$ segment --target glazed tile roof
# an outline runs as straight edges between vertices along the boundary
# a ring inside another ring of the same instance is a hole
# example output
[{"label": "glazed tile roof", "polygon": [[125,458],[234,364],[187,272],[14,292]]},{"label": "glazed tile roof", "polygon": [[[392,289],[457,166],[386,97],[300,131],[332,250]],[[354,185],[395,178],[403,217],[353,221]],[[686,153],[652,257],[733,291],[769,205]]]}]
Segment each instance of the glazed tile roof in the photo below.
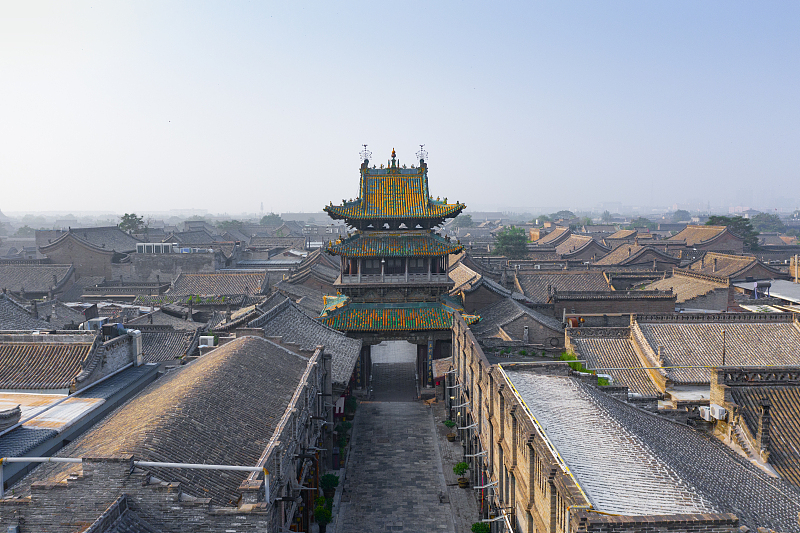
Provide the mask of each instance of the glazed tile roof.
[{"label": "glazed tile roof", "polygon": [[311,318],[295,304],[285,297],[282,300],[266,311],[264,315],[250,322],[247,326],[262,328],[266,336],[281,337],[283,341],[298,343],[301,348],[312,350],[318,345],[324,345],[326,353],[332,355],[332,382],[340,387],[346,387],[352,374],[361,349],[362,343],[361,339],[353,339],[317,320]]},{"label": "glazed tile roof", "polygon": [[[324,324],[340,331],[406,331],[429,330],[449,330],[452,326],[452,314],[448,309],[440,304],[413,303],[395,304],[379,304],[351,303],[331,313],[317,319]],[[479,318],[472,315],[464,315],[465,321],[469,324],[476,322]]]},{"label": "glazed tile roof", "polygon": [[419,168],[404,169],[398,167],[382,169],[371,169],[363,164],[361,170],[360,197],[354,201],[345,202],[341,205],[329,205],[323,209],[334,219],[366,220],[371,219],[443,219],[457,216],[466,206],[460,203],[450,204],[430,198],[428,188],[427,165],[422,164]]},{"label": "glazed tile roof", "polygon": [[[598,368],[644,368],[642,364],[634,350],[629,338],[577,337],[571,337],[571,342],[576,348],[578,359],[586,359],[586,367],[591,369]],[[615,383],[627,386],[630,392],[638,394],[644,397],[660,397],[661,393],[651,380],[647,371],[641,370],[598,370],[598,373],[611,375]]]},{"label": "glazed tile roof", "polygon": [[91,335],[82,335],[86,342],[10,342],[6,340],[0,341],[0,389],[66,389],[83,369],[82,365],[91,354],[95,337]]},{"label": "glazed tile roof", "polygon": [[734,513],[742,524],[754,531],[761,527],[787,532],[800,532],[796,519],[800,510],[800,492],[787,483],[771,477],[716,439],[685,425],[675,423],[615,399],[592,386],[571,378],[533,375],[526,372],[507,372],[531,412],[538,418],[547,434],[598,510],[633,515],[659,515],[686,512]]},{"label": "glazed tile roof", "polygon": [[[663,366],[722,366],[722,329],[726,332],[725,342],[726,364],[736,366],[797,365],[797,348],[800,344],[800,327],[792,322],[712,323],[672,323],[638,322],[637,325],[653,353],[658,353],[658,346],[662,347]],[[672,368],[658,371],[675,383],[710,383],[710,370],[706,368]]]},{"label": "glazed tile roof", "polygon": [[[286,410],[308,365],[308,359],[265,339],[248,336],[235,339],[188,364],[174,370],[152,383],[135,397],[57,453],[61,457],[113,456],[130,455],[145,461],[241,465],[248,466],[256,465],[275,431],[281,415]],[[211,499],[213,505],[234,505],[239,497],[238,488],[248,473],[173,469],[147,468],[151,473],[164,481],[181,483],[181,489],[189,495]],[[58,482],[81,469],[81,464],[45,463],[37,468],[17,485],[18,494],[28,493],[31,484],[40,481]]]},{"label": "glazed tile roof", "polygon": [[525,296],[538,303],[547,303],[549,295],[548,286],[557,291],[607,291],[611,289],[602,271],[564,271],[558,272],[540,271],[538,272],[519,272],[517,278],[521,289]]},{"label": "glazed tile roof", "polygon": [[0,293],[0,330],[29,330],[54,329],[53,325],[41,319],[33,317],[27,310],[8,297],[8,295]]},{"label": "glazed tile roof", "polygon": [[223,272],[190,274],[184,273],[180,274],[167,294],[168,297],[195,295],[242,295],[247,294],[254,295],[262,292],[266,278],[266,271],[256,272]]},{"label": "glazed tile roof", "polygon": [[761,410],[761,399],[768,399],[771,405],[770,410],[771,422],[769,430],[770,442],[769,449],[770,453],[768,461],[783,479],[796,486],[800,486],[800,387],[791,386],[735,386],[730,388],[731,398],[740,408],[741,415],[752,436],[756,437]]},{"label": "glazed tile roof", "polygon": [[421,256],[440,256],[460,252],[463,248],[462,244],[451,241],[431,232],[418,233],[414,232],[386,233],[370,233],[365,234],[359,233],[341,242],[331,243],[328,248],[328,253],[350,257],[398,257]]},{"label": "glazed tile roof", "polygon": [[708,279],[698,278],[676,274],[671,277],[659,280],[644,287],[645,290],[672,290],[677,296],[677,304],[688,302],[695,298],[709,294],[716,290],[727,289],[728,285],[727,283],[713,281]]},{"label": "glazed tile roof", "polygon": [[74,271],[72,265],[30,265],[4,264],[0,267],[0,289],[4,288],[12,292],[19,292],[23,289],[28,292],[46,293],[55,287],[60,288],[72,275]]},{"label": "glazed tile roof", "polygon": [[493,337],[498,335],[501,328],[506,325],[524,316],[527,316],[544,326],[555,331],[563,336],[563,329],[561,323],[554,318],[546,316],[531,309],[509,297],[498,301],[486,307],[480,309],[480,313],[481,321],[471,326],[471,328],[475,335],[479,337]]},{"label": "glazed tile roof", "polygon": [[712,240],[720,236],[728,230],[726,226],[687,225],[686,228],[675,235],[667,239],[671,241],[681,241],[685,240],[687,246],[694,246],[698,244],[702,244]]}]

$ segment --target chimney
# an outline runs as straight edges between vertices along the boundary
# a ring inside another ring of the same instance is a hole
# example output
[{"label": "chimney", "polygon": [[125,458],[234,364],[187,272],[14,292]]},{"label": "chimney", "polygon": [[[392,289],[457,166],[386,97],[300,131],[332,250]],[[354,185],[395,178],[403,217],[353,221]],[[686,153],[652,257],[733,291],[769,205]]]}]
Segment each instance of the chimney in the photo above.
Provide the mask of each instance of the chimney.
[{"label": "chimney", "polygon": [[704,261],[705,257],[704,254],[701,258],[701,268],[704,268]]},{"label": "chimney", "polygon": [[57,287],[58,283],[58,279],[56,274],[53,274],[53,289],[55,289]]},{"label": "chimney", "polygon": [[717,270],[717,258],[714,258],[713,261],[713,265],[712,272],[714,272],[714,274]]},{"label": "chimney", "polygon": [[768,398],[761,398],[760,403],[761,410],[758,425],[757,435],[756,439],[758,448],[763,461],[766,461],[770,452],[770,433],[771,417],[770,413],[771,403]]},{"label": "chimney", "polygon": [[35,299],[33,302],[32,314],[34,318],[39,318],[37,303]]},{"label": "chimney", "polygon": [[524,327],[523,334],[523,339],[522,339],[524,344],[529,344],[529,326],[525,325]]},{"label": "chimney", "polygon": [[631,251],[632,251],[631,247],[628,247],[628,257],[632,256],[631,255]]}]

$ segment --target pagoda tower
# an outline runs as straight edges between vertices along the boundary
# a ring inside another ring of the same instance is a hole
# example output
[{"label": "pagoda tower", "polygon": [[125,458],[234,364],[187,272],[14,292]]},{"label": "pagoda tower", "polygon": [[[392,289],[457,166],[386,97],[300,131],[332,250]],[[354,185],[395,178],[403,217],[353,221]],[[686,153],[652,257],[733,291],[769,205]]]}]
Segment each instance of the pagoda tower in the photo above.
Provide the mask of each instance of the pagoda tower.
[{"label": "pagoda tower", "polygon": [[[355,230],[353,234],[328,246],[327,252],[340,257],[340,275],[335,283],[339,296],[326,297],[326,306],[318,320],[334,328],[363,339],[365,345],[376,344],[385,340],[406,340],[418,345],[418,361],[422,386],[430,386],[432,381],[432,361],[436,356],[449,357],[452,314],[455,310],[464,313],[461,304],[447,295],[454,284],[448,275],[448,256],[463,251],[462,245],[438,234],[436,230],[446,219],[456,217],[466,206],[458,202],[451,204],[431,197],[428,186],[428,168],[423,150],[418,153],[419,165],[401,166],[394,150],[385,167],[370,166],[369,153],[364,150],[360,172],[359,195],[356,199],[324,207],[325,211],[334,219],[343,219],[349,227]],[[464,319],[470,323],[479,319],[468,315]]]}]

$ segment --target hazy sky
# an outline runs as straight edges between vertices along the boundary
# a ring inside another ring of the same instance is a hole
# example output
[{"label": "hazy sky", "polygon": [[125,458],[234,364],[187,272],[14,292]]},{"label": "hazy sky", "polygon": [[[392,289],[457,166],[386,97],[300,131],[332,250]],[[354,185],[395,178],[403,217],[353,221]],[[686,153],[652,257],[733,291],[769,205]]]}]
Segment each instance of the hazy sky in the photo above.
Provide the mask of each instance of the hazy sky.
[{"label": "hazy sky", "polygon": [[198,208],[221,212],[283,211],[312,211],[358,194],[358,151],[367,142],[377,163],[385,162],[394,146],[402,163],[411,164],[420,143],[429,151],[431,192],[479,209],[537,206],[590,207],[604,201],[666,205],[690,201],[759,206],[769,202],[800,204],[800,2],[364,2],[65,2],[1,1],[0,11],[0,211],[101,210],[134,211]]}]

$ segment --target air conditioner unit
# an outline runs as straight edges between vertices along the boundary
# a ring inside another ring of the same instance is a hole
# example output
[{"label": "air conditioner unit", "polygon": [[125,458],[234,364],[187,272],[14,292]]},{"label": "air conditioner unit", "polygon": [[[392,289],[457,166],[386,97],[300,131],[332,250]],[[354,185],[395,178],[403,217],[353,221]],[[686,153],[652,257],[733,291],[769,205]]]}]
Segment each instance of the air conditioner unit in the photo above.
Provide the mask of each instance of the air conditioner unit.
[{"label": "air conditioner unit", "polygon": [[712,417],[718,420],[725,420],[727,413],[726,409],[720,406],[715,404],[710,404],[710,412]]},{"label": "air conditioner unit", "polygon": [[698,411],[701,417],[702,418],[707,421],[714,421],[714,419],[711,414],[710,409],[710,407],[706,406],[700,406],[699,408],[698,406]]},{"label": "air conditioner unit", "polygon": [[214,336],[200,336],[199,341],[199,346],[208,346],[213,347],[214,345]]}]

